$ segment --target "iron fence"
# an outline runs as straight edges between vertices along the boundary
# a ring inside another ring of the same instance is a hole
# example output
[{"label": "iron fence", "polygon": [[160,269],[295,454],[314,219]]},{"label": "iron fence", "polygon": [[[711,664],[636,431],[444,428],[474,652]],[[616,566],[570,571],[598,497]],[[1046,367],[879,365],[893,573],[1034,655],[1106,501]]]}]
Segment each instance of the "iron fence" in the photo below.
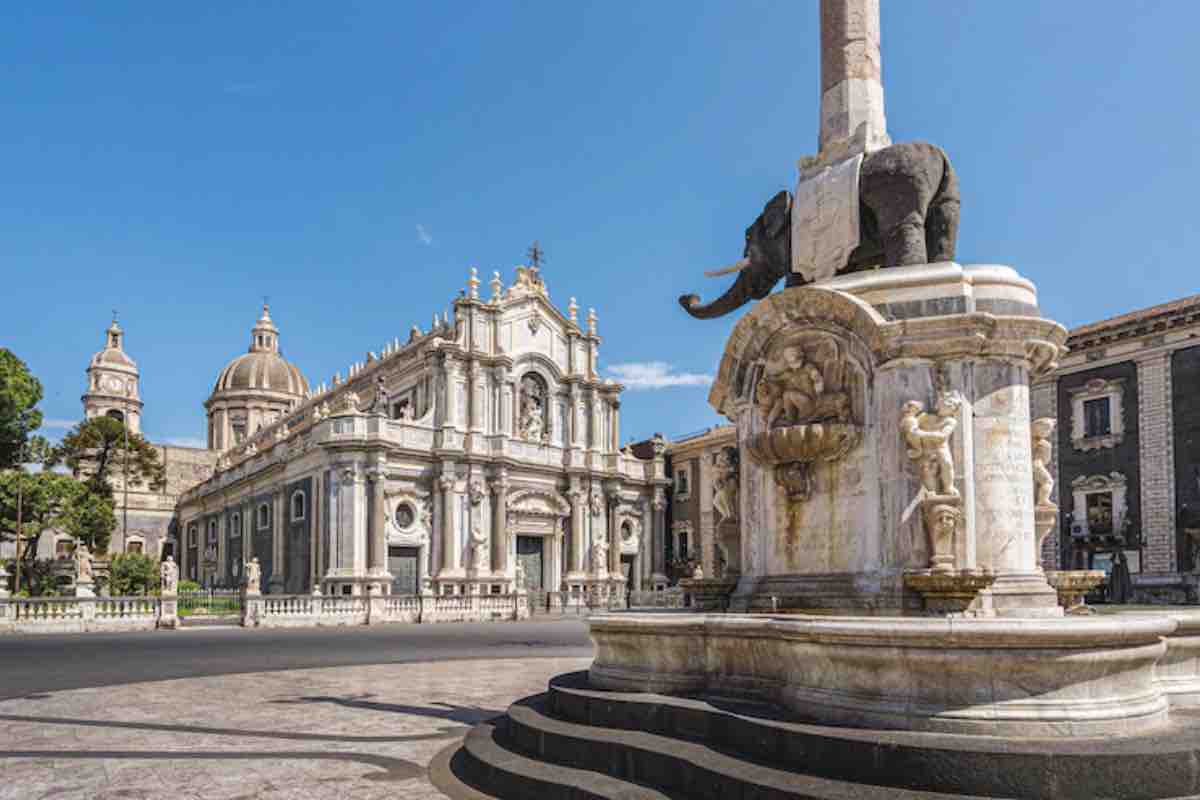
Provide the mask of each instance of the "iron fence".
[{"label": "iron fence", "polygon": [[191,617],[218,616],[229,616],[240,615],[242,610],[242,600],[240,591],[233,589],[207,589],[196,592],[187,592],[178,594],[178,616],[182,618]]}]

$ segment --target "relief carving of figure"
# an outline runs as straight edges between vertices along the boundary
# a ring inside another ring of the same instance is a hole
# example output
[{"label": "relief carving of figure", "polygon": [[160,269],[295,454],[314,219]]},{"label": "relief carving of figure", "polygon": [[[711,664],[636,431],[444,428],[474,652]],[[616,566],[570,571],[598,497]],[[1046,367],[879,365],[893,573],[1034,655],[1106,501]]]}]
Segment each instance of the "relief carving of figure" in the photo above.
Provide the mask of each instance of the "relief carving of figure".
[{"label": "relief carving of figure", "polygon": [[93,582],[93,568],[91,554],[86,544],[80,542],[75,549],[76,583],[89,583]]},{"label": "relief carving of figure", "polygon": [[341,397],[341,405],[343,409],[352,412],[358,412],[360,399],[357,393],[353,391],[348,391]]},{"label": "relief carving of figure", "polygon": [[900,425],[900,431],[908,447],[907,454],[910,459],[919,463],[922,485],[926,493],[935,495],[956,496],[960,494],[955,485],[955,467],[950,446],[950,439],[957,426],[957,414],[962,400],[953,392],[944,392],[940,395],[935,413],[925,412],[923,404],[916,401],[906,402],[903,407]]},{"label": "relief carving of figure", "polygon": [[520,387],[518,432],[525,441],[540,442],[545,438],[546,430],[545,419],[547,399],[546,394],[546,389],[540,379],[533,375],[527,375],[521,380]]},{"label": "relief carving of figure", "polygon": [[716,471],[713,486],[713,508],[719,515],[718,524],[726,520],[736,519],[738,512],[738,491],[739,487],[738,452],[735,447],[726,447],[714,455]]},{"label": "relief carving of figure", "polygon": [[606,540],[603,536],[599,536],[593,542],[591,550],[593,570],[597,572],[606,571],[608,566],[608,544]]},{"label": "relief carving of figure", "polygon": [[844,370],[839,345],[832,339],[822,339],[813,343],[792,345],[784,348],[778,363],[768,365],[768,370],[756,387],[756,400],[769,428],[779,425],[793,425],[825,421],[848,422],[850,415],[850,397],[844,386]]},{"label": "relief carving of figure", "polygon": [[591,493],[589,501],[592,517],[599,517],[603,514],[604,508],[604,500],[602,495],[599,491]]},{"label": "relief carving of figure", "polygon": [[173,595],[177,593],[178,579],[179,574],[177,566],[174,561],[173,556],[168,555],[164,561],[160,564],[160,593],[166,595]]},{"label": "relief carving of figure", "polygon": [[1047,417],[1034,420],[1032,424],[1032,443],[1033,477],[1035,488],[1035,506],[1052,506],[1051,496],[1054,485],[1054,480],[1047,466],[1051,461],[1053,453],[1050,437],[1056,425],[1056,419]]},{"label": "relief carving of figure", "polygon": [[261,566],[257,557],[253,557],[250,561],[245,564],[244,571],[244,580],[246,589],[248,594],[260,594],[261,590]]}]

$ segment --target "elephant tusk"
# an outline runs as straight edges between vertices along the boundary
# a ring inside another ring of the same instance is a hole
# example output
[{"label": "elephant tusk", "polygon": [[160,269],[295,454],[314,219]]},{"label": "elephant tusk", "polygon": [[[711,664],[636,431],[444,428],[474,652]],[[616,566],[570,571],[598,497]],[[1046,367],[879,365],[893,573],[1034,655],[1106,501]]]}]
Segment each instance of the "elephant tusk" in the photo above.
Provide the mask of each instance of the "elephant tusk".
[{"label": "elephant tusk", "polygon": [[717,277],[741,271],[750,266],[750,259],[744,258],[726,267],[706,272],[703,274],[707,277]]}]

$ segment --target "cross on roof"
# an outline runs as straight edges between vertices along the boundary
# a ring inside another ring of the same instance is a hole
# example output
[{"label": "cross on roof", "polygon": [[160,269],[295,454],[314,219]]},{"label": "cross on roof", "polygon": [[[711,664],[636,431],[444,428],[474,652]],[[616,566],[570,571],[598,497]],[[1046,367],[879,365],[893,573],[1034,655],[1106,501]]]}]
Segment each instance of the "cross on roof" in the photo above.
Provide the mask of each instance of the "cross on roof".
[{"label": "cross on roof", "polygon": [[544,262],[544,252],[540,247],[538,241],[535,240],[527,252],[527,256],[532,267],[539,269]]}]

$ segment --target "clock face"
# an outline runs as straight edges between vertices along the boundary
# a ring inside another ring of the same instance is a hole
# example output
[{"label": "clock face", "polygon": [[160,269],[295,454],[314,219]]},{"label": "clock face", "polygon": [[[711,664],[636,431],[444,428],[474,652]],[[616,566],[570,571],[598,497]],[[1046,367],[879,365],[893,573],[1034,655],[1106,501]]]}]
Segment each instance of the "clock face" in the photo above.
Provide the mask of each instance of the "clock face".
[{"label": "clock face", "polygon": [[113,376],[106,376],[103,380],[103,386],[106,391],[119,394],[124,394],[124,383],[119,377]]}]

